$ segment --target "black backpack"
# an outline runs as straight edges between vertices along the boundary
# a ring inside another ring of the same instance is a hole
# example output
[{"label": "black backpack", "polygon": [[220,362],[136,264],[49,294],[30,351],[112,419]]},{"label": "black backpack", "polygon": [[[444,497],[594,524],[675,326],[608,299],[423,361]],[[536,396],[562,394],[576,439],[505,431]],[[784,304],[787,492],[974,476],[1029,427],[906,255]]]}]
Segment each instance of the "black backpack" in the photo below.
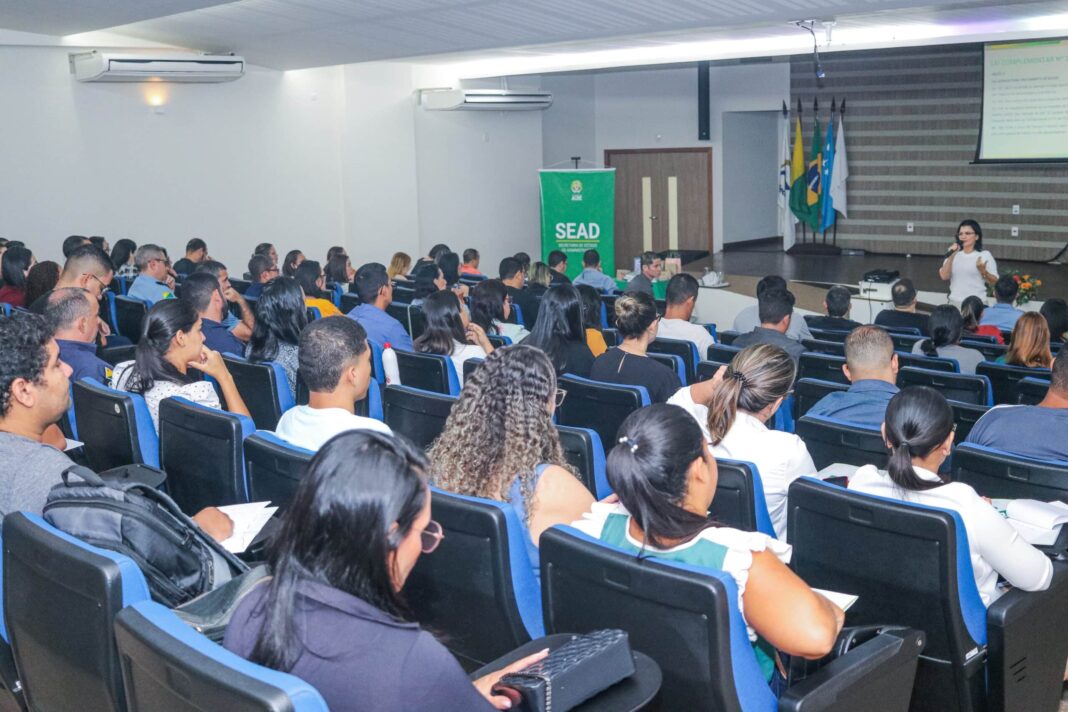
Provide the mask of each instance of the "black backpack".
[{"label": "black backpack", "polygon": [[50,491],[43,510],[44,518],[55,527],[92,545],[128,556],[137,564],[145,576],[152,596],[156,601],[173,608],[195,597],[219,587],[248,570],[247,566],[210,537],[164,493],[140,481],[106,479],[85,467],[76,465],[63,472],[63,482]]}]

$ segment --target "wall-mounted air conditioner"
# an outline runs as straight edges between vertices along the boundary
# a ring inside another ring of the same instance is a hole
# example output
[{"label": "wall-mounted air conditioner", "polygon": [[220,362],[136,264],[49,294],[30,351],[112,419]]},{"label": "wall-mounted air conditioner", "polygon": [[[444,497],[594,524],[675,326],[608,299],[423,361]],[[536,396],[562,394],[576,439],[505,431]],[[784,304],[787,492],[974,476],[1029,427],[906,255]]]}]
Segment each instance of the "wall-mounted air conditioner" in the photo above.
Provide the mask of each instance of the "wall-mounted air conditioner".
[{"label": "wall-mounted air conditioner", "polygon": [[437,89],[421,91],[421,103],[426,110],[484,110],[503,111],[526,110],[543,110],[552,105],[552,93],[542,91],[496,90],[488,89]]},{"label": "wall-mounted air conditioner", "polygon": [[155,81],[172,82],[205,83],[233,81],[243,76],[245,64],[243,57],[185,54],[120,54],[96,51],[69,54],[71,71],[77,80],[87,82],[146,82]]}]

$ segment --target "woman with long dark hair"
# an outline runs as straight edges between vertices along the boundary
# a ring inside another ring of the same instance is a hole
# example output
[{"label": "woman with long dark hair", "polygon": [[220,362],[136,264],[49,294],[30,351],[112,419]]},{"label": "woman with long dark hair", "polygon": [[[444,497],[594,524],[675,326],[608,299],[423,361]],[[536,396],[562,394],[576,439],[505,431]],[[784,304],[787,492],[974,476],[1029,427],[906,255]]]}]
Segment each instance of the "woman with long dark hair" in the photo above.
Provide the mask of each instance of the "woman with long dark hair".
[{"label": "woman with long dark hair", "polygon": [[426,298],[439,291],[444,290],[448,287],[441,270],[434,262],[417,267],[414,273],[414,295],[411,303],[414,307],[421,305]]},{"label": "woman with long dark hair", "polygon": [[495,350],[481,326],[470,321],[457,295],[450,290],[442,290],[429,295],[422,304],[422,309],[426,319],[426,326],[423,334],[413,342],[414,349],[419,352],[449,356],[453,363],[459,382],[463,386],[463,362],[471,358],[484,358]]},{"label": "woman with long dark hair", "polygon": [[652,402],[666,402],[682,386],[677,373],[667,366],[654,360],[647,355],[648,346],[656,337],[659,319],[652,296],[643,292],[629,292],[617,298],[614,309],[616,329],[622,341],[621,345],[609,349],[595,360],[589,375],[594,380],[645,387]]},{"label": "woman with long dark hair", "polygon": [[36,263],[28,272],[26,282],[24,295],[25,305],[29,307],[40,298],[54,289],[61,273],[61,269],[57,262],[50,261]]},{"label": "woman with long dark hair", "polygon": [[537,543],[543,531],[552,525],[570,523],[589,510],[594,498],[570,471],[560,445],[559,436],[552,421],[553,413],[566,394],[558,389],[554,369],[544,353],[524,343],[495,351],[473,372],[452,409],[443,431],[428,450],[436,485],[451,492],[509,503],[528,531],[527,548],[536,575],[540,574]]},{"label": "woman with long dark hair", "polygon": [[932,312],[928,319],[930,337],[916,342],[911,353],[935,357],[957,360],[961,374],[975,374],[976,366],[986,358],[980,350],[960,346],[960,341],[963,334],[963,319],[960,311],[953,304],[938,305]]},{"label": "woman with long dark hair", "polygon": [[630,414],[619,429],[618,440],[607,456],[607,474],[619,503],[593,503],[592,512],[572,525],[590,535],[642,558],[652,557],[721,570],[735,578],[751,644],[766,680],[778,691],[786,681],[776,673],[775,650],[807,658],[820,658],[830,650],[845,619],[842,610],[814,591],[787,567],[791,546],[765,534],[718,526],[707,516],[718,482],[717,465],[695,420],[680,407],[656,403]]},{"label": "woman with long dark hair", "polygon": [[998,358],[998,362],[1022,367],[1048,369],[1052,367],[1053,357],[1050,346],[1051,341],[1049,329],[1045,318],[1037,312],[1026,312],[1018,319],[1013,329],[1009,349],[1004,355]]},{"label": "woman with long dark hair", "polygon": [[948,481],[937,473],[953,449],[955,427],[952,408],[938,391],[928,387],[914,386],[904,389],[892,398],[887,409],[882,431],[890,455],[884,473],[871,464],[858,469],[849,482],[849,488],[861,492],[954,511],[960,515],[967,533],[973,572],[980,596],[987,606],[1002,594],[997,585],[999,574],[1015,587],[1028,591],[1046,590],[1052,579],[1052,564],[1046,556],[1025,541],[999,512],[969,485]]},{"label": "woman with long dark hair", "polygon": [[28,306],[25,300],[25,293],[27,278],[30,270],[36,264],[36,260],[32,252],[24,246],[15,246],[7,249],[0,258],[0,277],[2,277],[2,287],[0,287],[0,302],[6,303],[14,307]]},{"label": "woman with long dark hair", "polygon": [[154,425],[158,431],[159,404],[165,397],[180,396],[202,405],[218,409],[222,408],[219,397],[211,383],[201,379],[200,373],[210,376],[219,384],[229,412],[249,416],[249,412],[220,354],[204,345],[201,320],[193,306],[185,300],[172,299],[158,302],[149,309],[144,321],[134,360],[116,365],[112,378],[113,388],[139,394],[145,399]]},{"label": "woman with long dark hair", "polygon": [[292,250],[285,255],[282,267],[282,275],[288,277],[295,278],[297,270],[301,264],[305,261],[305,257],[301,250]]},{"label": "woman with long dark hair", "polygon": [[985,298],[987,284],[993,284],[998,280],[997,264],[991,253],[983,249],[983,235],[981,226],[974,220],[966,219],[959,224],[954,244],[950,246],[950,251],[939,270],[941,280],[950,282],[949,301],[955,305],[960,305],[969,295]]},{"label": "woman with long dark hair", "polygon": [[438,257],[437,264],[441,270],[447,286],[451,288],[459,284],[459,277],[460,259],[459,255],[453,252],[447,252]]},{"label": "woman with long dark hair", "polygon": [[137,248],[136,242],[127,238],[123,238],[118,240],[112,248],[110,258],[114,268],[115,276],[129,280],[136,278],[139,272],[134,259]]},{"label": "woman with long dark hair", "polygon": [[582,319],[587,345],[595,358],[607,351],[607,345],[602,332],[601,311],[604,304],[601,299],[600,291],[591,286],[586,284],[574,285],[579,294],[582,306]]},{"label": "woman with long dark hair", "polygon": [[441,526],[432,521],[426,457],[406,440],[368,431],[349,431],[329,440],[312,460],[289,505],[281,529],[270,545],[268,559],[273,576],[265,583],[252,589],[236,610],[226,632],[224,647],[260,665],[294,674],[318,689],[332,712],[401,712],[418,709],[463,712],[506,708],[506,699],[492,696],[490,690],[503,674],[519,669],[544,657],[544,651],[472,682],[446,648],[411,620],[401,590],[421,554],[431,554],[444,536]]},{"label": "woman with long dark hair", "polygon": [[587,345],[582,320],[582,307],[578,291],[571,284],[557,284],[548,289],[541,301],[537,320],[526,343],[544,351],[552,363],[558,375],[568,373],[582,377],[588,377],[595,358]]},{"label": "woman with long dark hair", "polygon": [[980,323],[986,305],[979,297],[972,295],[963,300],[961,304],[962,328],[962,336],[986,336],[994,338],[997,344],[1003,344],[1004,340],[998,327],[988,324],[984,325]]},{"label": "woman with long dark hair", "polygon": [[295,279],[303,290],[305,297],[305,303],[307,307],[314,307],[318,309],[322,317],[342,315],[340,311],[330,298],[329,294],[324,291],[326,278],[319,262],[311,260],[306,260],[297,268]]},{"label": "woman with long dark hair", "polygon": [[299,368],[298,347],[301,333],[307,324],[306,308],[301,287],[291,278],[279,277],[267,283],[257,301],[255,325],[245,351],[246,358],[253,362],[273,361],[283,365],[291,392],[295,398],[297,373]]},{"label": "woman with long dark hair", "polygon": [[506,321],[510,318],[512,311],[511,300],[503,283],[497,279],[487,279],[474,286],[470,291],[470,321],[479,326],[488,334],[495,334],[509,338],[513,344],[524,340],[530,333],[525,327]]},{"label": "woman with long dark hair", "polygon": [[441,256],[452,251],[448,246],[442,243],[438,243],[433,246],[428,253],[428,255],[417,260],[414,266],[413,272],[418,271],[420,268],[429,264],[437,264]]}]

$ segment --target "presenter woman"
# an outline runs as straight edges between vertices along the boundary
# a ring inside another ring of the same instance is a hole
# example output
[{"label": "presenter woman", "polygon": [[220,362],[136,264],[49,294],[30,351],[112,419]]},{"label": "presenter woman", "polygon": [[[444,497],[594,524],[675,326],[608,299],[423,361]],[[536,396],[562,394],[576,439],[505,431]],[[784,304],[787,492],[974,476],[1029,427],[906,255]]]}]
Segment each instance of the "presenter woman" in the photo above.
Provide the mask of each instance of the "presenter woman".
[{"label": "presenter woman", "polygon": [[939,271],[940,278],[950,282],[949,301],[959,308],[964,299],[973,295],[985,300],[986,296],[986,285],[995,283],[998,278],[997,265],[991,253],[982,249],[982,228],[975,220],[963,220],[957,229],[957,238]]}]

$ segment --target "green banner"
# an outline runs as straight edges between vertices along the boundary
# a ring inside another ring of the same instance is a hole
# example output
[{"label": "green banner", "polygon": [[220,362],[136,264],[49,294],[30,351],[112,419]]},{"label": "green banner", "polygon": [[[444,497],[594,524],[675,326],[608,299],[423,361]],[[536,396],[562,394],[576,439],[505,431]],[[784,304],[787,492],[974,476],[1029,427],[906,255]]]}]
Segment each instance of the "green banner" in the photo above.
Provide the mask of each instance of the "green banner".
[{"label": "green banner", "polygon": [[566,274],[573,279],[583,270],[582,255],[587,249],[596,249],[600,255],[603,271],[610,276],[615,275],[614,233],[615,169],[592,169],[588,170],[540,170],[542,235],[542,259],[546,262],[549,252],[561,249],[568,257]]}]

